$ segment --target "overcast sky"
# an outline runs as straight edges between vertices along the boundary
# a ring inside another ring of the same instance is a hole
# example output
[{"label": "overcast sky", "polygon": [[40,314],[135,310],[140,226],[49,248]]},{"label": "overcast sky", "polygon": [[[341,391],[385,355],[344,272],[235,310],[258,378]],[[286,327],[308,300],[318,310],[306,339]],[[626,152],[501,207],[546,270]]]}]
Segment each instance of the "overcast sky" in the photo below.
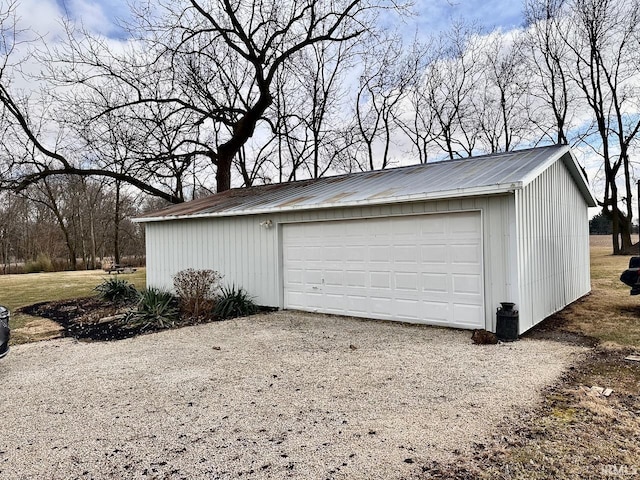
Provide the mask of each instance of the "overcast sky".
[{"label": "overcast sky", "polygon": [[[123,39],[123,33],[117,26],[117,18],[127,18],[129,12],[126,0],[18,0],[21,27],[31,29],[46,38],[50,42],[55,42],[57,34],[62,34],[59,21],[63,15],[75,21],[81,21],[89,30],[109,37]],[[463,19],[476,22],[487,32],[499,27],[504,33],[523,26],[522,1],[516,0],[414,0],[414,10],[417,14],[403,30],[411,37],[416,29],[421,36],[428,37],[448,28],[454,20]],[[587,157],[579,153],[579,159],[586,167],[591,177],[595,175],[602,161],[589,151]]]},{"label": "overcast sky", "polygon": [[[415,28],[425,35],[446,29],[452,19],[464,18],[478,21],[487,31],[499,26],[504,31],[522,26],[522,5],[521,1],[505,0],[415,0],[415,9],[418,15],[415,19]],[[21,14],[24,24],[30,24],[37,32],[53,32],[56,28],[55,24],[60,15],[64,14],[75,20],[81,20],[86,26],[99,33],[116,37],[121,34],[115,25],[115,18],[126,18],[128,11],[126,0],[22,0]]]}]

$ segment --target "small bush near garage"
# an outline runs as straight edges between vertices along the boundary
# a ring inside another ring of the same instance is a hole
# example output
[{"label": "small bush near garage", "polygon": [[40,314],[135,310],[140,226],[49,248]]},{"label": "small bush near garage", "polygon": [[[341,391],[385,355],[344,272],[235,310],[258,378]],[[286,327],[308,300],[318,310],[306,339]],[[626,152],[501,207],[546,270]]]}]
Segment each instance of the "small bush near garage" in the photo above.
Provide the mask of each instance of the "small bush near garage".
[{"label": "small bush near garage", "polygon": [[140,292],[137,307],[126,315],[126,323],[143,329],[157,329],[170,328],[176,325],[179,321],[179,314],[178,301],[171,292],[152,287]]},{"label": "small bush near garage", "polygon": [[223,277],[216,271],[208,269],[197,270],[190,268],[179,272],[173,277],[174,288],[179,300],[181,309],[183,314],[191,318],[209,317],[214,309],[217,297],[221,290],[220,281]]},{"label": "small bush near garage", "polygon": [[215,316],[221,319],[226,319],[251,315],[257,313],[259,310],[258,306],[254,303],[253,298],[243,288],[232,285],[221,288],[221,294],[217,301],[214,312]]},{"label": "small bush near garage", "polygon": [[138,293],[134,285],[131,284],[126,280],[115,277],[103,281],[102,283],[95,287],[95,291],[102,300],[113,302],[120,302],[122,303],[130,301],[137,297]]}]

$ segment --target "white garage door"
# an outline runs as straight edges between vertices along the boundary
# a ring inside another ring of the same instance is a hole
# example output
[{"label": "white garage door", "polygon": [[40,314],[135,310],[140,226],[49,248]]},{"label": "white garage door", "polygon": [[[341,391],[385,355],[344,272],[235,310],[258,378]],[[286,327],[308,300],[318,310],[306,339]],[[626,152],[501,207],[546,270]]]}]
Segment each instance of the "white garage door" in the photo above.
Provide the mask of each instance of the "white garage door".
[{"label": "white garage door", "polygon": [[467,328],[484,328],[482,248],[480,212],[455,213],[289,224],[283,226],[284,308],[372,318],[437,324]]}]

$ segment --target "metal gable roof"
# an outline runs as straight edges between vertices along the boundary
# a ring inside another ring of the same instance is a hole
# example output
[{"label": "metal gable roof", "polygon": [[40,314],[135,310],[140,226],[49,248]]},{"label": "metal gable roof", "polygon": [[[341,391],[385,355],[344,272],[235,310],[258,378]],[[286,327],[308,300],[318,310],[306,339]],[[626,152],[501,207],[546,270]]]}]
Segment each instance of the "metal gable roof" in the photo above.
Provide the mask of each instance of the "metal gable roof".
[{"label": "metal gable roof", "polygon": [[260,214],[285,211],[385,204],[413,201],[506,193],[523,188],[553,163],[562,158],[589,206],[595,206],[595,200],[569,146],[552,146],[402,167],[285,183],[234,189],[163,209],[135,219],[138,223],[178,219]]}]

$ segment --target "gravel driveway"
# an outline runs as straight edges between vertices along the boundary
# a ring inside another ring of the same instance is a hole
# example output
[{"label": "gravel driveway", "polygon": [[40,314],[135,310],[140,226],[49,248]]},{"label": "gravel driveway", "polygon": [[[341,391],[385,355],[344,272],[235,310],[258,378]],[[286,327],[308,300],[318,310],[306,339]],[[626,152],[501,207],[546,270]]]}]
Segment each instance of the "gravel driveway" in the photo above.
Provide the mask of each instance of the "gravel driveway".
[{"label": "gravel driveway", "polygon": [[292,312],[280,312],[154,334],[110,343],[81,343],[66,339],[16,346],[0,364],[0,478],[289,478],[404,478],[419,474],[421,466],[435,459],[442,461],[488,438],[499,422],[509,419],[517,410],[533,406],[539,399],[539,389],[554,382],[582,351],[576,347],[533,339],[495,346],[472,346],[469,332]]}]

